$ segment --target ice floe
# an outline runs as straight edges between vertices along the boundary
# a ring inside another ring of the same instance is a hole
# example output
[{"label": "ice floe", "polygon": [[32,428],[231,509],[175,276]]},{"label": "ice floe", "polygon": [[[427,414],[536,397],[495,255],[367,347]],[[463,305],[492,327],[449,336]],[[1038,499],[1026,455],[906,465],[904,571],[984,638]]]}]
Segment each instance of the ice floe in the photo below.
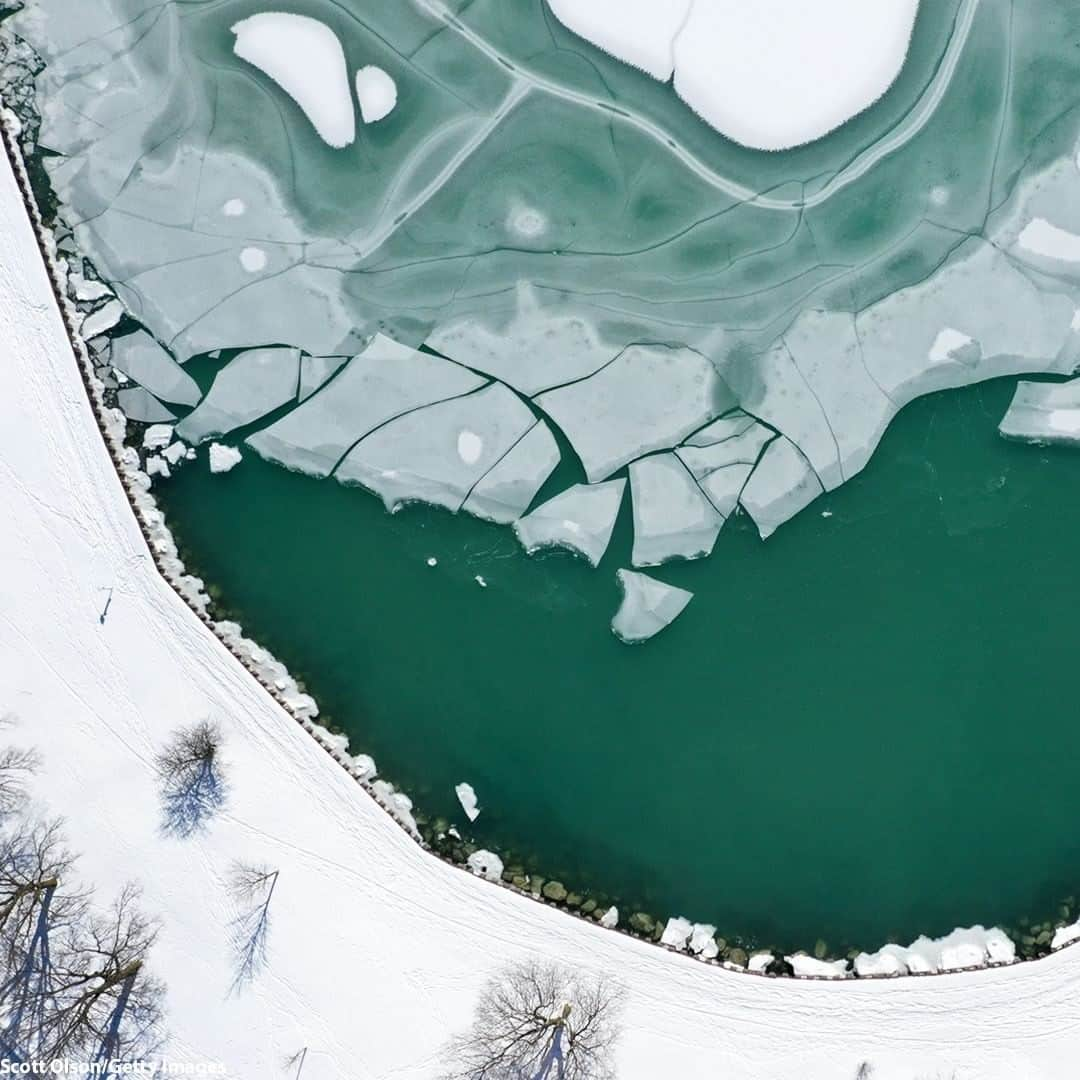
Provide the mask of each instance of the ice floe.
[{"label": "ice floe", "polygon": [[515,534],[529,553],[552,547],[568,549],[583,556],[594,566],[598,565],[608,547],[623,496],[626,481],[620,479],[596,484],[577,484],[558,494],[514,523]]},{"label": "ice floe", "polygon": [[196,406],[202,395],[197,383],[156,340],[142,329],[134,333],[112,338],[110,358],[112,364],[160,400],[186,406]]},{"label": "ice floe", "polygon": [[347,361],[349,357],[341,356],[318,356],[304,355],[301,359],[299,388],[297,398],[298,402],[302,403],[327,382]]},{"label": "ice floe", "polygon": [[558,447],[547,425],[539,420],[477,483],[463,505],[464,511],[482,519],[509,525],[522,516],[559,462]]},{"label": "ice floe", "polygon": [[133,387],[117,391],[117,401],[119,406],[129,420],[153,424],[174,422],[176,418],[172,412],[154,396],[141,387]]},{"label": "ice floe", "polygon": [[455,787],[455,792],[464,812],[470,822],[475,821],[480,812],[475,791],[468,782],[460,782]]},{"label": "ice floe", "polygon": [[160,449],[168,446],[172,439],[174,429],[172,425],[166,424],[156,424],[151,426],[144,432],[143,447],[147,449]]},{"label": "ice floe", "polygon": [[238,448],[214,442],[209,446],[209,466],[212,473],[222,473],[230,471],[242,461],[242,453]]},{"label": "ice floe", "polygon": [[757,527],[762,539],[768,538],[780,525],[796,515],[824,491],[821,483],[809,463],[796,446],[787,438],[779,438],[769,444],[742,491],[739,501]]},{"label": "ice floe", "polygon": [[620,467],[654,450],[669,448],[736,404],[731,392],[706,357],[691,349],[639,344],[626,349],[594,375],[538,396],[537,403],[561,428],[580,457],[589,481],[603,480]]},{"label": "ice floe", "polygon": [[1000,433],[1007,438],[1035,443],[1080,444],[1080,378],[1063,383],[1022,382],[1018,384],[1009,408],[999,426]]},{"label": "ice floe", "polygon": [[485,850],[479,850],[474,852],[467,857],[467,866],[471,872],[490,881],[497,881],[501,880],[504,868],[503,860],[495,853]]},{"label": "ice floe", "polygon": [[238,354],[217,374],[209,391],[200,403],[177,427],[177,435],[194,445],[211,436],[223,435],[262,418],[276,409],[296,398],[298,384],[300,353],[297,348],[271,347],[247,350]]},{"label": "ice floe", "polygon": [[247,443],[263,457],[281,463],[288,468],[318,476],[327,476],[353,445],[382,424],[437,401],[463,395],[484,385],[484,379],[447,360],[406,347],[378,333],[330,382],[277,422],[248,438]]},{"label": "ice floe", "polygon": [[476,392],[421,408],[388,423],[358,442],[337,467],[335,477],[343,483],[357,483],[380,495],[391,512],[407,502],[419,501],[458,511],[474,486],[535,423],[534,415],[510,389],[496,382]]},{"label": "ice floe", "polygon": [[82,321],[80,332],[86,341],[113,329],[118,324],[125,314],[124,308],[120,301],[114,299],[89,314]]},{"label": "ice floe", "polygon": [[358,70],[355,77],[355,86],[362,119],[365,124],[376,123],[391,114],[397,103],[397,87],[393,78],[382,68],[372,65],[368,65]]},{"label": "ice floe", "polygon": [[281,87],[298,104],[327,145],[337,148],[348,146],[355,139],[355,115],[343,48],[336,34],[325,24],[311,17],[283,12],[264,12],[246,18],[233,25],[232,30],[236,37],[234,48],[236,55],[259,69]]},{"label": "ice floe", "polygon": [[707,499],[682,462],[671,452],[644,458],[631,464],[629,470],[634,526],[634,538],[632,560],[634,566],[655,566],[675,558],[692,559],[710,555],[725,519]]},{"label": "ice floe", "polygon": [[623,642],[631,644],[647,641],[665,628],[679,616],[693,597],[693,593],[664,583],[638,572],[621,569],[616,574],[623,593],[622,601],[611,625],[613,632]]}]

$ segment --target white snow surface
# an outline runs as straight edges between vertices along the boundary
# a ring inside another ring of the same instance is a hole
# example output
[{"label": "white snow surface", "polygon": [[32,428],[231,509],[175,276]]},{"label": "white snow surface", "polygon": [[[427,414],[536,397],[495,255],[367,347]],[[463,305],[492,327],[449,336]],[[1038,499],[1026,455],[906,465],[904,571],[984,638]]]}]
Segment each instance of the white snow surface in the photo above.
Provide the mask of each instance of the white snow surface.
[{"label": "white snow surface", "polygon": [[343,48],[336,34],[327,25],[312,17],[282,12],[265,12],[253,15],[234,24],[232,30],[236,37],[233,50],[237,56],[258,68],[281,87],[300,107],[325,142],[336,149],[351,145],[355,137],[355,114]]},{"label": "white snow surface", "polygon": [[[626,1013],[615,1066],[620,1080],[676,1076],[683,1080],[832,1080],[871,1060],[876,1080],[943,1074],[991,1080],[1062,1080],[1080,1059],[1080,1017],[1075,1006],[1080,948],[1065,949],[1040,962],[919,979],[824,982],[762,979],[707,965],[612,932],[478,879],[427,855],[252,677],[158,575],[99,435],[8,165],[0,159],[0,341],[10,382],[0,401],[0,502],[7,516],[0,537],[0,709],[19,718],[10,740],[39,746],[45,762],[35,790],[66,823],[81,873],[106,901],[129,879],[142,883],[144,907],[163,922],[151,964],[168,982],[169,1057],[175,1062],[221,1063],[232,1080],[279,1075],[281,1060],[307,1045],[306,1080],[353,1080],[358,1077],[435,1080],[447,1038],[469,1023],[478,992],[500,964],[537,956],[616,975],[626,986]],[[232,785],[228,805],[207,832],[180,844],[159,835],[153,754],[177,726],[204,715],[220,721],[227,743]],[[281,871],[273,902],[268,969],[246,992],[233,994],[227,930],[233,910],[223,883],[232,859],[268,861]],[[116,583],[106,624],[96,618],[103,582]]]},{"label": "white snow surface", "polygon": [[874,103],[893,84],[906,59],[919,0],[752,0],[549,0],[550,9],[567,27],[613,55],[664,82],[674,75],[674,89],[705,121],[728,138],[757,149],[780,150],[810,142],[830,132]]},{"label": "white snow surface", "polygon": [[397,105],[397,88],[394,79],[380,67],[369,65],[358,70],[355,77],[356,92],[362,119],[365,124],[375,123],[387,117]]}]

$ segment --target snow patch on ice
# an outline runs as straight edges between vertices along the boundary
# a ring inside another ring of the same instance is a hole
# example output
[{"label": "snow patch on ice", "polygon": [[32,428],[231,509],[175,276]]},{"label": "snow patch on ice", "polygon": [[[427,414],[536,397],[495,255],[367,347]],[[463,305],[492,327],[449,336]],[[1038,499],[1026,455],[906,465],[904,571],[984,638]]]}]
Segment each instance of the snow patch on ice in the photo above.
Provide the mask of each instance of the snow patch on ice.
[{"label": "snow patch on ice", "polygon": [[325,142],[336,149],[351,145],[355,137],[355,117],[344,53],[340,40],[331,28],[312,17],[280,12],[265,12],[248,17],[233,25],[235,54],[259,69],[281,87],[300,107]]},{"label": "snow patch on ice", "polygon": [[397,88],[394,79],[380,67],[369,65],[358,70],[355,79],[356,91],[362,119],[365,124],[375,123],[387,117],[397,105]]},{"label": "snow patch on ice", "polygon": [[249,273],[258,273],[266,268],[268,261],[268,257],[264,249],[253,246],[243,248],[239,256],[240,262],[244,270]]},{"label": "snow patch on ice", "polygon": [[930,362],[935,364],[946,363],[954,359],[956,354],[968,346],[973,345],[973,339],[967,334],[952,328],[945,328],[940,331],[930,348],[929,355]]},{"label": "snow patch on ice", "polygon": [[1017,238],[1017,244],[1026,251],[1039,256],[1065,262],[1080,262],[1080,236],[1059,227],[1042,218],[1035,218],[1026,225]]}]

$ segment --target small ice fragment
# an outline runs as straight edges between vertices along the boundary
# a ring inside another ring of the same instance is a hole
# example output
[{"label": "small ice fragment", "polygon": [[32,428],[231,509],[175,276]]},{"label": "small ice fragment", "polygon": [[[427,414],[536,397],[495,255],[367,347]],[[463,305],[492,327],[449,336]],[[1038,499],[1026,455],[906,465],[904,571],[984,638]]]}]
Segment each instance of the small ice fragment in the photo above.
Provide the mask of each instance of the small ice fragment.
[{"label": "small ice fragment", "polygon": [[356,91],[362,119],[365,124],[375,123],[383,119],[393,111],[397,102],[397,88],[394,79],[380,67],[369,65],[358,70],[355,79]]},{"label": "small ice fragment", "polygon": [[821,518],[830,518],[833,516],[833,512],[829,510],[825,510],[821,512]]},{"label": "small ice fragment", "polygon": [[609,929],[614,928],[618,925],[619,917],[618,907],[610,906],[599,921],[600,925]]},{"label": "small ice fragment", "polygon": [[171,475],[169,467],[165,460],[161,457],[157,455],[152,455],[146,459],[146,471],[147,475],[152,476],[158,475],[167,478]]},{"label": "small ice fragment", "polygon": [[842,978],[846,976],[848,971],[847,961],[843,960],[831,961],[819,960],[814,957],[800,954],[794,954],[787,957],[796,975],[832,978]]},{"label": "small ice fragment", "polygon": [[497,854],[484,850],[479,850],[468,856],[467,865],[471,872],[489,881],[497,881],[501,880],[504,867],[503,862]]},{"label": "small ice fragment", "polygon": [[612,631],[623,643],[632,644],[647,641],[669,625],[679,616],[693,597],[693,593],[666,584],[641,573],[622,569],[617,572],[617,577],[623,592],[623,600],[611,624]]},{"label": "small ice fragment", "polygon": [[254,246],[244,247],[239,256],[243,269],[249,273],[256,273],[262,271],[266,267],[268,260],[266,252],[262,249]]},{"label": "small ice fragment", "polygon": [[162,456],[172,465],[178,464],[181,460],[185,460],[190,454],[189,448],[181,441],[177,440],[167,447],[163,452]]},{"label": "small ice fragment", "polygon": [[265,12],[248,17],[233,25],[235,54],[261,70],[289,94],[309,119],[322,139],[335,149],[351,145],[355,137],[355,116],[344,53],[340,40],[331,28],[313,17],[280,12]]},{"label": "small ice fragment", "polygon": [[222,208],[222,212],[225,216],[232,217],[242,216],[246,210],[246,206],[243,200],[238,198],[234,198],[227,201]]},{"label": "small ice fragment", "polygon": [[488,583],[485,578],[481,575],[475,575],[474,579],[482,588],[486,588]]},{"label": "small ice fragment", "polygon": [[447,834],[459,840],[461,839],[460,833],[455,825],[450,825],[447,830]]},{"label": "small ice fragment", "polygon": [[69,274],[68,280],[74,291],[75,298],[80,301],[93,302],[112,295],[111,289],[101,281],[94,279],[87,279],[80,273],[74,271]]},{"label": "small ice fragment", "polygon": [[708,924],[694,924],[688,947],[692,953],[706,959],[714,959],[719,953],[719,948],[715,939],[716,927]]},{"label": "small ice fragment", "polygon": [[747,969],[752,972],[763,973],[773,961],[773,955],[770,953],[757,953],[750,957],[747,965]]},{"label": "small ice fragment", "polygon": [[455,791],[459,801],[466,815],[470,822],[476,820],[480,813],[475,792],[472,786],[465,781],[456,785]]},{"label": "small ice fragment", "polygon": [[146,449],[161,448],[166,447],[172,439],[173,427],[167,424],[156,424],[149,427],[144,434],[143,445]]},{"label": "small ice fragment", "polygon": [[693,926],[687,919],[680,917],[672,917],[668,921],[661,937],[660,944],[677,949],[682,950],[687,947],[693,932]]},{"label": "small ice fragment", "polygon": [[212,473],[223,473],[229,471],[242,461],[242,453],[238,448],[214,442],[209,447],[209,466]]},{"label": "small ice fragment", "polygon": [[353,756],[351,770],[353,776],[357,779],[363,781],[373,780],[377,775],[377,770],[375,762],[369,755],[363,754],[358,754]]},{"label": "small ice fragment", "polygon": [[438,565],[438,562],[437,558],[432,556],[426,560],[428,567],[434,567]]}]

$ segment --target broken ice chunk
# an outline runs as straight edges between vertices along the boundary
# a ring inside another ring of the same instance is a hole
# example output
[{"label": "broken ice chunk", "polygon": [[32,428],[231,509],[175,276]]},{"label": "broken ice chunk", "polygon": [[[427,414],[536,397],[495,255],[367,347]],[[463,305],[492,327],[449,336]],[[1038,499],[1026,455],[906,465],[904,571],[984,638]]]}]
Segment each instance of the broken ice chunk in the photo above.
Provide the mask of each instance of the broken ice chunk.
[{"label": "broken ice chunk", "polygon": [[300,352],[296,348],[272,347],[244,351],[235,356],[217,375],[206,397],[177,427],[177,435],[194,445],[211,436],[223,435],[257,420],[295,398],[298,384]]},{"label": "broken ice chunk", "polygon": [[711,554],[724,519],[709,502],[685,467],[673,453],[666,453],[645,458],[631,464],[629,471],[634,522],[633,566],[655,566],[673,558],[695,559]]},{"label": "broken ice chunk", "polygon": [[796,975],[823,978],[845,978],[849,970],[847,960],[838,960],[832,961],[822,960],[803,954],[793,954],[786,957]]},{"label": "broken ice chunk", "polygon": [[358,483],[381,496],[391,512],[407,502],[420,501],[458,511],[474,485],[513,446],[536,421],[532,413],[514,392],[496,382],[477,392],[418,409],[387,424],[360,441],[341,462],[334,475],[343,483]]},{"label": "broken ice chunk", "polygon": [[618,925],[619,917],[619,912],[617,907],[611,905],[598,921],[600,926],[611,929]]},{"label": "broken ice chunk", "polygon": [[146,461],[146,472],[148,476],[160,476],[167,478],[172,474],[168,464],[161,456],[155,455],[150,455]]},{"label": "broken ice chunk", "polygon": [[100,308],[86,316],[81,325],[80,333],[84,340],[89,340],[112,329],[117,325],[124,314],[124,308],[120,301],[113,299]]},{"label": "broken ice chunk", "polygon": [[277,422],[248,438],[247,443],[263,457],[304,473],[326,477],[352,446],[378,426],[423,406],[468,393],[484,385],[485,380],[453,362],[408,348],[378,333],[363,351],[352,359],[331,382]]},{"label": "broken ice chunk", "polygon": [[653,450],[669,448],[736,404],[730,391],[706,357],[688,348],[631,346],[593,376],[538,396],[537,403],[559,425],[582,460],[588,479],[593,483]]},{"label": "broken ice chunk", "polygon": [[598,565],[609,544],[623,496],[625,480],[620,479],[598,484],[577,484],[544,503],[514,524],[515,533],[528,553],[550,547],[562,547],[581,554],[594,566]]},{"label": "broken ice chunk", "polygon": [[346,362],[348,358],[344,356],[315,356],[305,355],[301,358],[300,367],[300,378],[297,401],[302,403],[331,378]]},{"label": "broken ice chunk", "polygon": [[688,947],[691,952],[705,959],[714,959],[719,953],[719,948],[715,939],[716,927],[708,924],[694,924]]},{"label": "broken ice chunk", "polygon": [[455,793],[466,815],[470,822],[475,821],[480,812],[475,792],[472,786],[466,782],[460,782],[455,787]]},{"label": "broken ice chunk", "polygon": [[120,408],[129,420],[153,424],[171,422],[175,420],[175,415],[153,395],[141,387],[134,387],[118,391],[117,400]]},{"label": "broken ice chunk", "polygon": [[309,119],[322,139],[331,147],[342,148],[352,143],[355,136],[355,116],[343,48],[335,32],[319,20],[307,16],[278,12],[266,12],[251,16],[234,24],[231,31],[236,35],[234,51],[237,56],[258,68],[277,83],[296,103]]},{"label": "broken ice chunk", "polygon": [[375,123],[383,119],[393,111],[397,103],[397,88],[394,80],[384,69],[370,64],[358,70],[355,79],[356,91],[362,118],[365,124]]},{"label": "broken ice chunk", "polygon": [[172,439],[173,427],[167,424],[157,424],[148,428],[144,433],[143,446],[148,449],[166,448]]},{"label": "broken ice chunk", "polygon": [[504,867],[501,858],[495,853],[484,850],[478,850],[469,855],[467,859],[468,869],[473,873],[489,881],[501,881]]},{"label": "broken ice chunk", "polygon": [[223,473],[232,470],[242,459],[242,453],[238,448],[218,443],[211,443],[209,450],[209,465],[211,473]]},{"label": "broken ice chunk", "polygon": [[693,926],[687,919],[680,917],[673,917],[668,920],[660,940],[660,944],[679,950],[686,949],[693,932]]},{"label": "broken ice chunk", "polygon": [[671,586],[638,572],[622,569],[617,572],[617,578],[623,592],[622,602],[611,624],[612,630],[622,642],[632,644],[648,640],[664,629],[679,616],[693,597],[693,593]]},{"label": "broken ice chunk", "polygon": [[463,505],[464,511],[477,517],[502,524],[509,524],[517,520],[528,508],[537,493],[559,463],[559,449],[544,421],[538,421],[478,482]]},{"label": "broken ice chunk", "polygon": [[688,445],[677,448],[676,454],[696,480],[702,480],[719,469],[738,464],[755,465],[759,459],[764,448],[775,436],[775,432],[752,420],[742,430],[728,438],[708,446],[700,447]]},{"label": "broken ice chunk", "polygon": [[812,502],[824,490],[820,481],[806,459],[789,439],[780,438],[770,443],[742,491],[740,502],[757,526],[761,539],[766,539],[780,526]]},{"label": "broken ice chunk", "polygon": [[1080,378],[1063,383],[1020,382],[1007,412],[999,425],[999,432],[1006,438],[1041,444],[1058,443],[1080,445]]},{"label": "broken ice chunk", "polygon": [[111,360],[112,364],[142,386],[157,398],[172,403],[194,407],[200,401],[201,392],[196,382],[169,354],[156,340],[142,329],[135,333],[112,339]]}]

